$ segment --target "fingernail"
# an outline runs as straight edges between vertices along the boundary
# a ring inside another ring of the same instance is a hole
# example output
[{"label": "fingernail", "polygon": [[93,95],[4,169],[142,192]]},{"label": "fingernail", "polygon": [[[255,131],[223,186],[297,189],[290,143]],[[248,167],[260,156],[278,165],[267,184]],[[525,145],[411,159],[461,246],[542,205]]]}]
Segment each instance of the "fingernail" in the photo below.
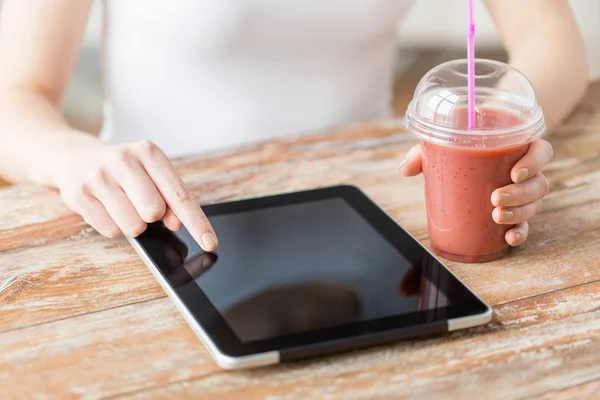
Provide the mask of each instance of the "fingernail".
[{"label": "fingernail", "polygon": [[406,159],[399,165],[398,169],[401,170],[403,167],[404,166],[407,164],[408,160]]},{"label": "fingernail", "polygon": [[516,232],[515,234],[515,238],[517,242],[520,242],[522,237],[522,234],[520,232]]},{"label": "fingernail", "polygon": [[507,193],[500,193],[498,196],[498,206],[504,206],[509,205],[510,201],[511,195]]},{"label": "fingernail", "polygon": [[208,232],[202,235],[202,243],[204,246],[206,251],[207,250],[212,250],[216,248],[217,246],[217,240],[214,234]]},{"label": "fingernail", "polygon": [[508,221],[513,219],[514,215],[515,214],[511,211],[502,211],[501,214],[501,221]]},{"label": "fingernail", "polygon": [[528,178],[530,174],[530,171],[526,168],[522,168],[517,171],[517,182],[521,182]]}]

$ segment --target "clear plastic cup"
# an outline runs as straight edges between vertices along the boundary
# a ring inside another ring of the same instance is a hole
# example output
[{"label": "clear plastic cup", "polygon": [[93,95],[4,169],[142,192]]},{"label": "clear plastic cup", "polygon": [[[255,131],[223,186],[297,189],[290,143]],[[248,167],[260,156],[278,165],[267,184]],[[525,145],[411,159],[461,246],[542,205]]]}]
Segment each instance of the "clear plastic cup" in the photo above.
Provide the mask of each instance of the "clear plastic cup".
[{"label": "clear plastic cup", "polygon": [[527,152],[529,144],[543,136],[546,131],[546,125],[532,85],[523,74],[506,64],[490,60],[477,59],[475,64],[476,100],[476,127],[470,130],[468,126],[468,115],[467,60],[457,60],[448,62],[435,67],[422,78],[408,107],[404,121],[407,131],[421,140],[423,175],[424,173],[429,235],[432,249],[437,255],[450,260],[464,262],[486,262],[500,258],[507,254],[509,247],[505,240],[505,233],[513,226],[496,224],[492,218],[491,194],[496,189],[511,183],[510,171],[517,161]]}]

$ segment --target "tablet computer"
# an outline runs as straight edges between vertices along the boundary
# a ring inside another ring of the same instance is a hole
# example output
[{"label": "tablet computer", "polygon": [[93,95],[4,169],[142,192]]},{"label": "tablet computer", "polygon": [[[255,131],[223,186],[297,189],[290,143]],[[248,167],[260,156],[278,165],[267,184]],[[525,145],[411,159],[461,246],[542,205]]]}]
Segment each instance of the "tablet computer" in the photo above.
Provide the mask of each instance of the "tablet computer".
[{"label": "tablet computer", "polygon": [[213,253],[204,252],[185,229],[172,233],[161,223],[149,224],[147,230],[137,238],[128,239],[209,351],[218,365],[226,370],[262,366],[435,333],[442,333],[484,324],[491,320],[491,309],[456,277],[422,245],[356,187],[338,186],[203,206],[219,238],[219,248]]}]

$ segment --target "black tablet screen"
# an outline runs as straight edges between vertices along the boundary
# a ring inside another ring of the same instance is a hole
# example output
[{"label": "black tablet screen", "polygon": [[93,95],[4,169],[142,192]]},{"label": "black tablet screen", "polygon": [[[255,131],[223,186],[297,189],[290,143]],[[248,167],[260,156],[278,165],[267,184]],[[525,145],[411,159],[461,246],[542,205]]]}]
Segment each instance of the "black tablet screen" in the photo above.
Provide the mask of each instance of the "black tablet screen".
[{"label": "black tablet screen", "polygon": [[177,246],[162,250],[173,263],[173,267],[183,264],[187,272],[201,289],[241,342],[249,342],[348,324],[445,307],[450,304],[438,287],[444,283],[424,276],[377,230],[342,197],[312,201],[210,216],[210,220],[219,238],[219,247],[215,254],[205,254],[184,229],[176,233]]}]

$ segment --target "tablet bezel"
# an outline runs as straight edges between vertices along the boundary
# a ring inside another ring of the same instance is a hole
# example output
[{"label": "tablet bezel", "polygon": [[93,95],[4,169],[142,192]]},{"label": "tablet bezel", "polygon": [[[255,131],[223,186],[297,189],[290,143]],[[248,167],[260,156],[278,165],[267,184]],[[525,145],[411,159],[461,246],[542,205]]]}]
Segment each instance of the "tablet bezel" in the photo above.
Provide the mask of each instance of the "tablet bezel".
[{"label": "tablet bezel", "polygon": [[[130,240],[138,252],[157,276],[169,294],[176,297],[188,314],[186,318],[191,325],[195,322],[201,329],[201,339],[205,342],[209,339],[217,350],[230,358],[246,358],[256,354],[280,353],[283,358],[298,358],[312,349],[322,349],[334,343],[348,347],[353,341],[364,342],[367,337],[372,342],[436,332],[445,332],[452,330],[451,321],[468,321],[456,324],[455,328],[477,325],[488,321],[491,314],[491,308],[472,292],[423,246],[361,191],[353,186],[344,185],[242,200],[203,206],[207,217],[335,198],[343,199],[395,248],[430,279],[430,274],[439,274],[448,284],[446,296],[453,304],[444,308],[417,312],[365,321],[339,326],[250,342],[241,341],[192,277],[183,284],[173,281],[163,268],[160,256],[147,250],[145,233]],[[424,255],[433,264],[424,270],[419,266]],[[485,317],[475,324],[477,317]]]}]

